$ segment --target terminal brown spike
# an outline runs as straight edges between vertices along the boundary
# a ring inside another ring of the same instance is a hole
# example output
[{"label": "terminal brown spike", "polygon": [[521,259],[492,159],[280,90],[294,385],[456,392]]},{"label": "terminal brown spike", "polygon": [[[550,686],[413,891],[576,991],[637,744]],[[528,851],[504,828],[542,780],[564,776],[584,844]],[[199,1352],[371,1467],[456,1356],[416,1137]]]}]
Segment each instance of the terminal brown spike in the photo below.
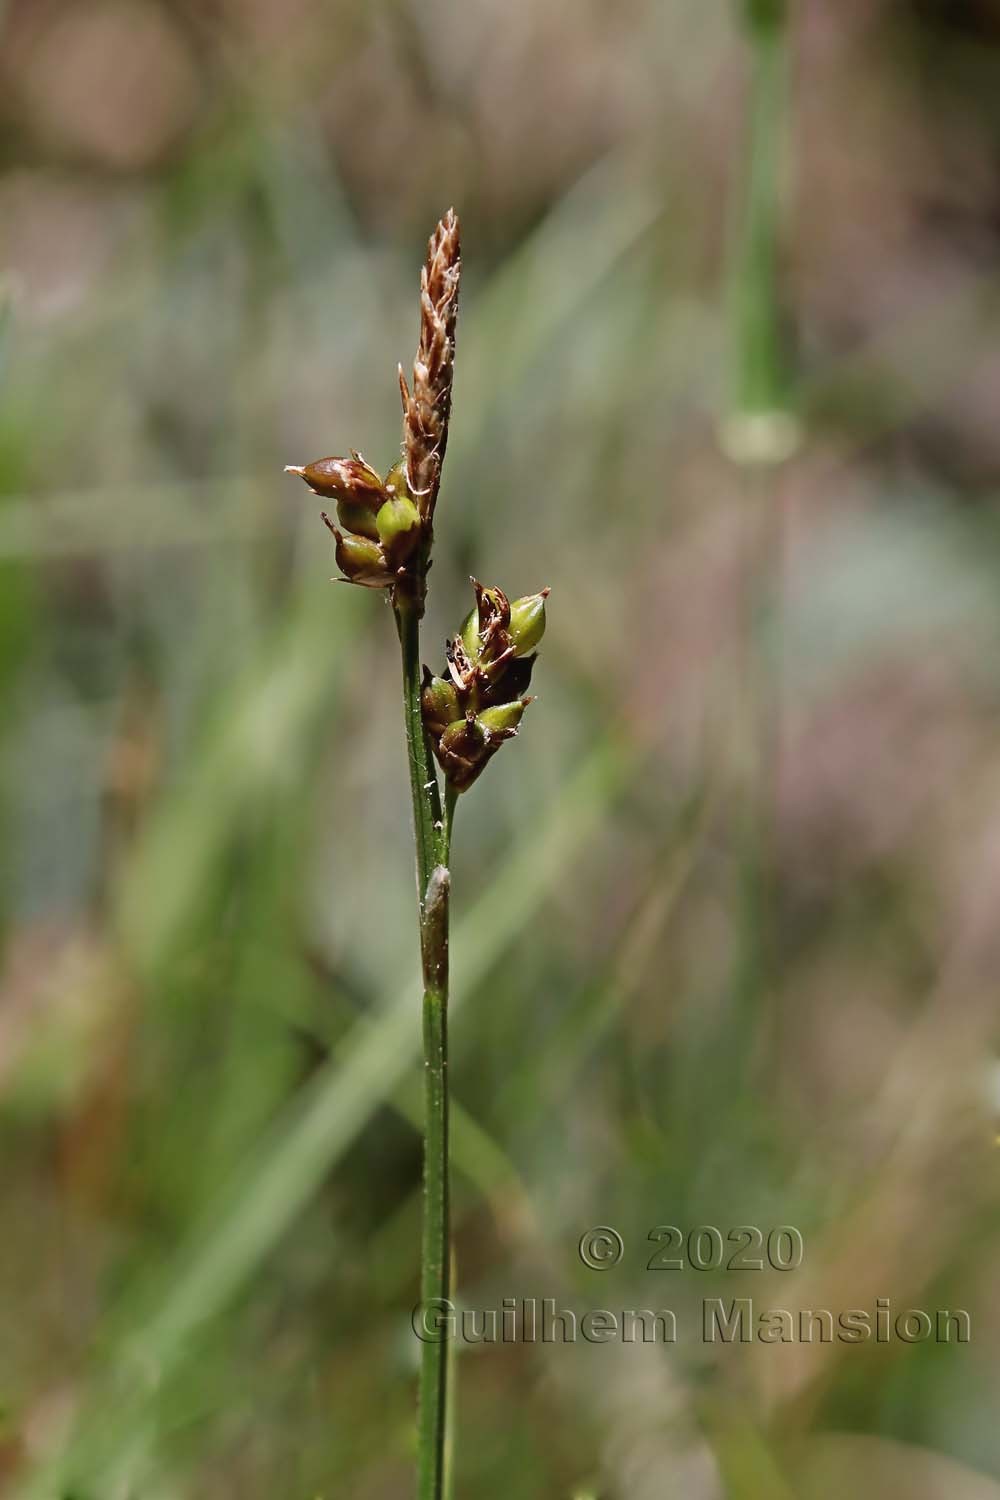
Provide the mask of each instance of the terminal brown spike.
[{"label": "terminal brown spike", "polygon": [[404,412],[403,446],[409,489],[418,503],[422,518],[432,518],[446,448],[451,404],[456,324],[461,265],[459,220],[450,208],[430,238],[426,260],[421,275],[421,324],[410,389],[400,371],[400,383]]}]

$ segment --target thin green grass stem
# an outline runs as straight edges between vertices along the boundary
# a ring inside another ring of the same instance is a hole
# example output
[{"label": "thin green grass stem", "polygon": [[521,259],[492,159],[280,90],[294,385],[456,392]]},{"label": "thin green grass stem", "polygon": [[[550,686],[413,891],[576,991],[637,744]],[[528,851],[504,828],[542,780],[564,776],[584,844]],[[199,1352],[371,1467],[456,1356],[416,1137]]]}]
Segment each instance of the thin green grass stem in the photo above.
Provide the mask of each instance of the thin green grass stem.
[{"label": "thin green grass stem", "polygon": [[[424,1094],[425,1107],[423,1216],[420,1291],[423,1309],[441,1308],[450,1292],[450,1230],[447,1055],[448,954],[450,876],[447,868],[453,800],[449,798],[446,818],[442,813],[438,783],[422,721],[420,691],[419,619],[416,608],[404,599],[395,606],[402,656],[404,713],[415,831],[423,984]],[[448,1353],[445,1341],[431,1340],[422,1343],[418,1429],[418,1500],[443,1500],[445,1493],[446,1434],[448,1406]]]}]

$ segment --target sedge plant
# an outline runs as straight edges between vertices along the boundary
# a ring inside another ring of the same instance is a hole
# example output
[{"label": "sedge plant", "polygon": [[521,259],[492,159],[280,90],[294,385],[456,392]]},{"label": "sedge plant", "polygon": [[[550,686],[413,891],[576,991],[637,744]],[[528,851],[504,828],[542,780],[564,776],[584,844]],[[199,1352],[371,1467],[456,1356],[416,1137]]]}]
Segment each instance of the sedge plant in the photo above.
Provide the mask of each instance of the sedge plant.
[{"label": "sedge plant", "polygon": [[[401,649],[403,710],[415,837],[419,929],[423,979],[424,1119],[424,1184],[420,1290],[422,1308],[433,1309],[449,1297],[451,1276],[448,1121],[448,953],[450,897],[449,855],[457,799],[473,785],[500,747],[518,734],[538,644],[544,631],[546,590],[511,601],[501,589],[472,580],[476,602],[459,630],[446,644],[446,664],[439,676],[421,665],[420,630],[425,607],[436,508],[449,430],[461,261],[458,218],[450,209],[431,235],[420,285],[420,335],[410,384],[398,368],[403,414],[401,454],[384,476],[357,452],[287,467],[318,495],[336,504],[336,518],[320,513],[335,541],[336,560],[345,582],[382,591],[392,608]],[[418,1500],[440,1500],[445,1492],[449,1370],[445,1343],[431,1340],[422,1344],[418,1431]]]}]

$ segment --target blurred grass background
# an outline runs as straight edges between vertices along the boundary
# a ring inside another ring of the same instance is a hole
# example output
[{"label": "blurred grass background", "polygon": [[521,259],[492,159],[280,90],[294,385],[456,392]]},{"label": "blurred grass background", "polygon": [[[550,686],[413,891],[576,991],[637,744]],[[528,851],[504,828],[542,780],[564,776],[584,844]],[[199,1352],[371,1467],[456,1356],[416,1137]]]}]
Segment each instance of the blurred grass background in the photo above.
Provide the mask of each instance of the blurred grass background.
[{"label": "blurred grass background", "polygon": [[[671,1305],[690,1328],[702,1296],[753,1296],[760,1306],[965,1306],[971,1346],[501,1346],[460,1351],[456,1494],[506,1498],[1000,1496],[996,1147],[1000,724],[1000,355],[1000,14],[985,0],[798,0],[783,32],[775,5],[405,0],[10,0],[0,9],[2,321],[0,379],[0,921],[0,1485],[40,1500],[399,1497],[412,1485],[420,1140],[412,857],[394,631],[376,597],[327,584],[334,562],[315,505],[280,467],[355,446],[384,467],[399,442],[395,363],[413,358],[418,268],[432,223],[453,202],[463,218],[465,259],[456,394],[427,629],[432,661],[467,607],[470,570],[518,595],[551,584],[550,625],[525,733],[459,809],[455,847],[455,1213],[460,1287],[469,1307],[550,1294],[579,1309]],[[806,1258],[794,1276],[645,1272],[648,1230],[660,1223],[798,1225]],[[623,1264],[600,1276],[578,1263],[580,1232],[602,1222],[624,1234]]]}]

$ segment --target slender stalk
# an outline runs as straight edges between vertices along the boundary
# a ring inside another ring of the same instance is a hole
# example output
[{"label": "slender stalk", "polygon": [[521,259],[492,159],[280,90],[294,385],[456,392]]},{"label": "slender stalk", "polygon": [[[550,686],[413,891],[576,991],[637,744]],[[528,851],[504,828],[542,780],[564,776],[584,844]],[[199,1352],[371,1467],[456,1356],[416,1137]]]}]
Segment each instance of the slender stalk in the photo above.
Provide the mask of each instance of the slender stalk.
[{"label": "slender stalk", "polygon": [[[422,720],[420,698],[419,619],[416,606],[404,598],[395,605],[402,660],[404,713],[417,855],[417,875],[423,981],[423,1030],[425,1097],[424,1182],[420,1300],[424,1308],[435,1308],[448,1298],[450,1289],[450,1247],[447,1037],[449,903],[450,879],[447,867],[452,806],[449,798],[447,824],[442,816],[439,788]],[[441,1340],[422,1343],[419,1406],[418,1500],[441,1500],[444,1495],[448,1396],[447,1344]]]},{"label": "slender stalk", "polygon": [[[449,880],[446,868],[437,865],[426,892],[422,930],[424,946],[424,973],[423,1030],[425,1073],[424,1209],[422,1235],[421,1303],[426,1309],[440,1306],[450,1293],[450,1234],[447,1046],[448,926]],[[418,1500],[442,1500],[444,1492],[448,1398],[448,1344],[436,1339],[422,1344],[419,1413]]]},{"label": "slender stalk", "polygon": [[[738,253],[734,318],[736,335],[735,368],[737,408],[747,415],[783,414],[786,409],[786,388],[780,342],[777,272],[781,208],[780,202],[787,129],[788,92],[787,19],[783,4],[744,1],[744,24],[749,56],[750,74],[745,198]],[[773,459],[779,455],[769,452],[760,456]]]},{"label": "slender stalk", "polygon": [[418,607],[411,599],[397,598],[395,612],[402,657],[404,717],[416,843],[418,892],[422,914],[424,897],[431,874],[437,863],[447,864],[447,851],[438,782],[423,722],[420,698],[421,672]]},{"label": "slender stalk", "polygon": [[778,659],[784,529],[781,466],[793,455],[801,438],[782,338],[783,305],[779,253],[785,213],[787,159],[792,126],[789,81],[789,7],[785,0],[741,0],[740,6],[749,70],[742,212],[734,234],[734,257],[732,377],[734,406],[724,437],[731,456],[741,470],[743,487],[743,646],[737,666],[738,740],[743,796],[739,906],[741,939],[735,989],[737,1007],[733,1020],[747,1040],[732,1053],[747,1065],[753,1054],[750,1033],[762,1034],[762,1016],[775,1027],[778,1013],[764,1002],[772,993],[776,848],[773,822],[780,747],[780,665]]}]

